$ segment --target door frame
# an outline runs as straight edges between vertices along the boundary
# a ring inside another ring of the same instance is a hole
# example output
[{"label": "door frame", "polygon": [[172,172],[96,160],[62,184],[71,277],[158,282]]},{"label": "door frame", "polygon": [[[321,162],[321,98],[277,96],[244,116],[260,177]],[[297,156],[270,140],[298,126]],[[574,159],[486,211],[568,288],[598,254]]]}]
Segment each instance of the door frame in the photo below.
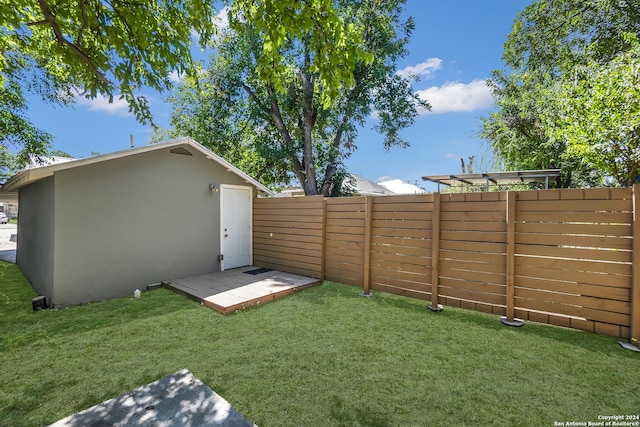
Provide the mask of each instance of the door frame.
[{"label": "door frame", "polygon": [[224,200],[225,202],[225,191],[231,189],[244,190],[248,190],[250,195],[249,210],[249,224],[248,231],[249,237],[248,241],[249,247],[249,265],[253,265],[253,203],[254,194],[253,193],[253,187],[240,185],[226,184],[220,184],[220,252],[223,256],[220,261],[221,271],[225,271],[225,267],[224,252],[225,248],[224,241],[224,227],[225,219],[224,215],[225,207]]}]

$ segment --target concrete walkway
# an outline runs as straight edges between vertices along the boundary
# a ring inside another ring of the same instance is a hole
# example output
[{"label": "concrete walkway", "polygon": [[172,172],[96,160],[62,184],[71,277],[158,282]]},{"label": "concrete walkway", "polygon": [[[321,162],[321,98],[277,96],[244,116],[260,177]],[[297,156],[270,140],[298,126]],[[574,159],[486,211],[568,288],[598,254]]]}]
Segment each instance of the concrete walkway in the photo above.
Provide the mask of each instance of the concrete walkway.
[{"label": "concrete walkway", "polygon": [[2,260],[14,263],[16,262],[16,253],[17,231],[17,226],[14,224],[0,224],[0,260]]},{"label": "concrete walkway", "polygon": [[50,425],[49,427],[119,427],[137,426],[158,427],[257,427],[253,423],[241,415],[225,400],[204,384],[189,371],[185,369],[174,374],[75,414]]}]

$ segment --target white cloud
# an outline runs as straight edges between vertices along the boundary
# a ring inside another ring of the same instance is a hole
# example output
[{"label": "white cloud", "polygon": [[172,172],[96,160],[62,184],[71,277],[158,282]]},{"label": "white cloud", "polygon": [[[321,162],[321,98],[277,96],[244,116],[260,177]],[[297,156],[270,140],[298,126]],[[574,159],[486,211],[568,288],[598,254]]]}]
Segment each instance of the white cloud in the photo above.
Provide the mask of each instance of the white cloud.
[{"label": "white cloud", "polygon": [[216,16],[215,21],[214,21],[218,29],[221,30],[225,29],[229,27],[229,15],[228,17],[229,8],[230,7],[226,6],[220,10]]},{"label": "white cloud", "polygon": [[434,86],[417,92],[421,99],[427,100],[431,104],[432,108],[431,112],[423,111],[422,114],[439,114],[451,112],[470,112],[488,108],[492,106],[494,101],[490,88],[486,84],[486,80],[480,79],[476,79],[469,83],[452,82],[448,82],[441,86]]},{"label": "white cloud", "polygon": [[461,158],[462,157],[458,155],[453,153],[448,153],[447,155],[446,153],[446,158],[450,159],[454,159],[457,160]]},{"label": "white cloud", "polygon": [[408,79],[413,76],[424,77],[430,77],[433,73],[435,71],[441,68],[442,59],[438,58],[429,58],[423,62],[413,66],[409,66],[397,71],[396,74],[404,78]]},{"label": "white cloud", "polygon": [[[223,7],[216,15],[211,22],[215,25],[219,31],[227,29],[229,26],[229,21],[228,17],[229,7]],[[196,30],[192,28],[191,35],[192,39],[196,42],[200,42],[200,34]]]},{"label": "white cloud", "polygon": [[193,28],[191,30],[191,37],[194,42],[199,42],[200,38],[200,34]]},{"label": "white cloud", "polygon": [[184,77],[184,73],[179,73],[175,70],[169,74],[169,78],[171,82],[176,83],[182,83],[183,77]]},{"label": "white cloud", "polygon": [[112,103],[109,102],[109,98],[99,93],[95,99],[88,99],[82,96],[76,96],[76,104],[78,105],[87,107],[91,111],[104,112],[111,115],[116,115],[124,117],[132,114],[129,111],[129,105],[125,99],[114,98]]}]

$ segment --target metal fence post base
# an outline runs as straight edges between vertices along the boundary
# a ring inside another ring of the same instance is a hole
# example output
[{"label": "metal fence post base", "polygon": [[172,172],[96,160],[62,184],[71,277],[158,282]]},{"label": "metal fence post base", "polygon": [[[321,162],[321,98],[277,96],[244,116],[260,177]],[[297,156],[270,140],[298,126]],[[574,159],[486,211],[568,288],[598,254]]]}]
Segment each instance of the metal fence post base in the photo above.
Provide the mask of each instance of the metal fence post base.
[{"label": "metal fence post base", "polygon": [[635,352],[640,352],[640,347],[639,347],[633,343],[627,341],[619,340],[618,343],[619,344],[624,348]]},{"label": "metal fence post base", "polygon": [[516,327],[521,327],[524,325],[524,321],[520,319],[515,318],[512,320],[508,320],[506,316],[502,316],[500,321],[504,324],[509,326]]},{"label": "metal fence post base", "polygon": [[429,305],[428,308],[433,312],[439,312],[443,311],[444,308],[443,307],[441,304],[438,304],[434,307],[433,305]]}]

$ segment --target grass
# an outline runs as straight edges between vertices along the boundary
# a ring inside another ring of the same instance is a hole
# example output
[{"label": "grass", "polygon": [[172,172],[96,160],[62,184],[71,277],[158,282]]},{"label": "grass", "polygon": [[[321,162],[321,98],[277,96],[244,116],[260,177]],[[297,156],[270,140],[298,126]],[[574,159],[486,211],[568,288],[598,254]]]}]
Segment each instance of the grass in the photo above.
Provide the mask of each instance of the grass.
[{"label": "grass", "polygon": [[440,314],[430,313],[423,301],[377,293],[370,299],[358,297],[356,288],[329,283],[259,307],[225,317],[186,298],[162,289],[143,294],[141,299],[126,298],[60,310],[31,311],[30,299],[35,295],[16,267],[8,263],[0,263],[0,386],[0,426],[41,426],[186,368],[259,426],[448,426],[452,425],[551,426],[557,421],[598,421],[598,415],[628,415],[640,413],[640,355],[621,348],[613,338],[532,323],[516,330],[502,325],[495,316],[448,308]]}]

